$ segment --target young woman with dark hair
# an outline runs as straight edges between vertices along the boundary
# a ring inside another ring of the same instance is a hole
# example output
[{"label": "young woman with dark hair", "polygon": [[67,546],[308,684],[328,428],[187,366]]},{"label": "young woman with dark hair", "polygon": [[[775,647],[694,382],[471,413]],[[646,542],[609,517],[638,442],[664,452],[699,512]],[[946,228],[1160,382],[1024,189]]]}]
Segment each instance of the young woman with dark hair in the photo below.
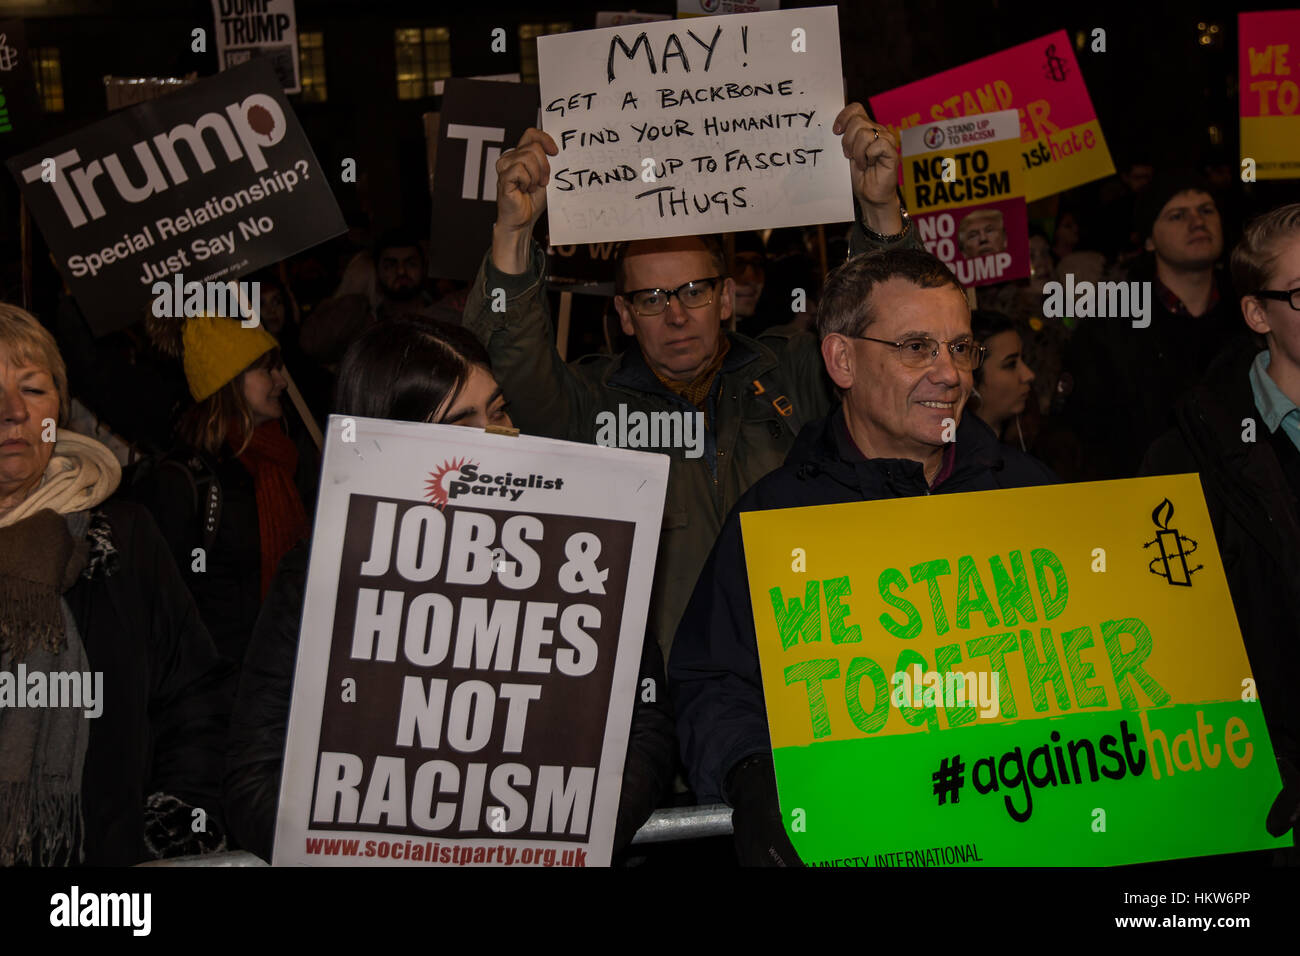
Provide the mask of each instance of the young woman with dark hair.
[{"label": "young woman with dark hair", "polygon": [[1013,443],[1026,450],[1019,419],[1032,395],[1031,385],[1035,379],[1035,373],[1025,364],[1022,353],[1023,346],[1019,324],[1009,317],[997,312],[977,310],[972,314],[972,335],[987,349],[983,362],[974,372],[975,389],[972,394],[970,408],[1001,438],[1008,431],[1013,432]]},{"label": "young woman with dark hair", "polygon": [[[370,327],[351,344],[340,365],[334,410],[336,414],[479,427],[513,428],[502,391],[493,376],[487,354],[474,336],[461,327],[437,322],[391,321]],[[225,806],[233,834],[244,847],[269,861],[273,846],[284,752],[310,549],[305,541],[284,557],[257,625],[244,666],[231,728],[225,783]],[[636,695],[614,844],[615,852],[625,847],[671,786],[677,751],[673,719],[664,693],[649,703]],[[658,644],[653,638],[644,641],[638,686],[648,679],[665,688],[664,663]]]},{"label": "young woman with dark hair", "polygon": [[[490,425],[511,427],[504,397],[491,372],[488,354],[475,336],[463,327],[440,322],[424,323],[393,321],[371,326],[348,348],[340,367],[333,406],[338,413],[395,420],[437,422],[483,427]],[[454,405],[456,414],[449,420]]]}]

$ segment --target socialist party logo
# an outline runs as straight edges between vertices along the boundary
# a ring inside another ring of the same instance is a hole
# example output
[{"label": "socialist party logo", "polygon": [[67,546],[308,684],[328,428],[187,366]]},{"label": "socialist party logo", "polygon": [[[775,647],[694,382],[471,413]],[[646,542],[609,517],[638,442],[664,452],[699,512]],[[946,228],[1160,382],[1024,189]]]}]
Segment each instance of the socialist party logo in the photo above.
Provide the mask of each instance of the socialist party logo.
[{"label": "socialist party logo", "polygon": [[460,458],[446,461],[429,475],[425,491],[427,500],[441,510],[448,502],[467,496],[495,496],[517,502],[527,490],[562,490],[564,478],[548,478],[542,474],[532,473],[517,476],[513,472],[493,473],[483,472],[478,462]]}]

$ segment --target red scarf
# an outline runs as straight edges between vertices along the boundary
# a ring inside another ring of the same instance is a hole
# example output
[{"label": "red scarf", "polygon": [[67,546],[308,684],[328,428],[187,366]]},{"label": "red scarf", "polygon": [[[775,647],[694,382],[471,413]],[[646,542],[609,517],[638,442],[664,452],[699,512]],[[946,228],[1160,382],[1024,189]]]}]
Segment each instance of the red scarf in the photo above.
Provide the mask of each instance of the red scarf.
[{"label": "red scarf", "polygon": [[309,522],[294,480],[298,459],[298,449],[285,432],[280,421],[272,420],[254,428],[251,440],[238,459],[253,476],[258,517],[261,559],[261,598],[265,600],[275,570],[282,557],[301,539],[309,533]]}]

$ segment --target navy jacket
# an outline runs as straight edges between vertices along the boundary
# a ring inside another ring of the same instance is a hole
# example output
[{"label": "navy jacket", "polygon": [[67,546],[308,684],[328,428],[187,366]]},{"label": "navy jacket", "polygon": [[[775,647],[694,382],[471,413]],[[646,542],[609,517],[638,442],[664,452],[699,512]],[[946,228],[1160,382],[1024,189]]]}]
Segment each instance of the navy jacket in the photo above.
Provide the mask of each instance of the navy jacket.
[{"label": "navy jacket", "polygon": [[[848,437],[840,407],[824,417],[803,427],[783,466],[756,482],[731,511],[699,578],[675,638],[670,659],[669,678],[678,716],[678,732],[690,784],[701,804],[727,801],[723,783],[729,771],[746,757],[771,750],[739,518],[741,512],[930,495],[920,462],[901,459],[863,459]],[[932,492],[946,494],[1056,483],[1057,477],[1041,462],[1000,442],[983,421],[968,412],[958,425],[952,471]]]}]

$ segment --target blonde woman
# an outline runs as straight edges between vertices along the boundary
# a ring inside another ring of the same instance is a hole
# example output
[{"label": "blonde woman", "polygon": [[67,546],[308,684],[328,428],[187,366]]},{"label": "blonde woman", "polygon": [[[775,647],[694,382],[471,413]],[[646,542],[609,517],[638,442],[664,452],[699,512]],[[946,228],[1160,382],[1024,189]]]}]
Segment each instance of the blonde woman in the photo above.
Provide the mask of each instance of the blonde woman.
[{"label": "blonde woman", "polygon": [[[122,474],[117,459],[101,443],[62,428],[71,407],[65,365],[52,337],[31,314],[0,303],[0,704],[0,865],[130,865],[148,858],[221,848],[219,783],[229,689],[210,639],[159,531],[143,508],[111,497]],[[189,829],[193,806],[207,811],[207,831],[196,834]]]}]

